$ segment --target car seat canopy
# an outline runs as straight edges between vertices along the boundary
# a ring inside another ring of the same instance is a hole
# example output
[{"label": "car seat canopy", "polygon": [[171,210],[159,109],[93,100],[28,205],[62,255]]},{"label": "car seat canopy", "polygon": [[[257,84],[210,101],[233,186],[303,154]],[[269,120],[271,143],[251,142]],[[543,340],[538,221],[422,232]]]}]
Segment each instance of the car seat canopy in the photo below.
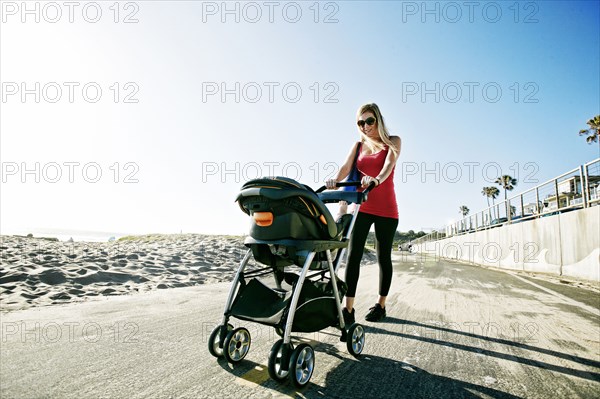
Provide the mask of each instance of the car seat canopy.
[{"label": "car seat canopy", "polygon": [[340,234],[339,228],[325,205],[311,188],[296,181],[285,177],[265,177],[245,182],[236,200],[243,211],[251,216],[250,236],[256,239],[267,240],[293,239],[306,240],[330,240],[338,238]]}]

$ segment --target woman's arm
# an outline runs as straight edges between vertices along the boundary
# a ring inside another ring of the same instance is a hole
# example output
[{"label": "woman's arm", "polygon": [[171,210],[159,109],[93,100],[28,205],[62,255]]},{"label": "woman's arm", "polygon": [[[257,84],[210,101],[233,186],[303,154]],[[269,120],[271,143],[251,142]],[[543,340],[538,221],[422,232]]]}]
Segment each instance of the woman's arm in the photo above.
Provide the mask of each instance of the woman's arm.
[{"label": "woman's arm", "polygon": [[400,154],[401,148],[401,141],[400,137],[396,136],[391,136],[390,139],[392,143],[397,151],[397,154],[390,150],[387,155],[383,166],[381,172],[375,177],[380,185],[386,179],[390,176]]},{"label": "woman's arm", "polygon": [[336,178],[337,181],[341,181],[349,175],[353,165],[354,160],[356,153],[358,142],[353,145],[353,146],[347,157],[345,162],[339,170],[337,175]]},{"label": "woman's arm", "polygon": [[344,163],[340,168],[335,178],[333,179],[328,179],[326,182],[326,186],[330,189],[335,188],[335,184],[340,181],[341,181],[349,175],[353,165],[356,153],[357,147],[359,143],[357,141],[353,146],[348,155]]}]

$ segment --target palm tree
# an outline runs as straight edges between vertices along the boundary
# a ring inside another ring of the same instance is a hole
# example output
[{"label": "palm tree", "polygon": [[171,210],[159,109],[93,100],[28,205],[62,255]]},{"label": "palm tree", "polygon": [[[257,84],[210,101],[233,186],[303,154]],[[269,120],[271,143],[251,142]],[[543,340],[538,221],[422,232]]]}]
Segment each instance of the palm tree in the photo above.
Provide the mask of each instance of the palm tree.
[{"label": "palm tree", "polygon": [[589,128],[580,130],[579,135],[587,135],[586,140],[588,144],[599,141],[600,133],[600,115],[598,115],[588,121]]},{"label": "palm tree", "polygon": [[[493,186],[488,186],[490,187],[483,187],[482,191],[482,195],[486,196],[487,204],[488,204],[488,208],[490,207],[489,200],[491,197],[494,205],[495,205],[495,200],[499,194],[499,190],[498,188]],[[494,212],[494,218],[496,218],[495,213],[495,209]]]},{"label": "palm tree", "polygon": [[481,194],[485,196],[487,201],[488,207],[490,206],[489,202],[490,194],[490,187],[483,187],[482,190]]},{"label": "palm tree", "polygon": [[466,230],[466,224],[464,220],[464,219],[468,214],[470,211],[470,210],[467,206],[463,205],[459,207],[459,213],[461,213],[463,217],[463,219],[461,222],[462,228],[460,229],[465,230]]},{"label": "palm tree", "polygon": [[502,175],[502,176],[496,179],[495,183],[503,187],[505,196],[506,214],[508,219],[510,220],[507,197],[507,191],[512,191],[517,184],[517,179],[514,178],[509,175]]}]

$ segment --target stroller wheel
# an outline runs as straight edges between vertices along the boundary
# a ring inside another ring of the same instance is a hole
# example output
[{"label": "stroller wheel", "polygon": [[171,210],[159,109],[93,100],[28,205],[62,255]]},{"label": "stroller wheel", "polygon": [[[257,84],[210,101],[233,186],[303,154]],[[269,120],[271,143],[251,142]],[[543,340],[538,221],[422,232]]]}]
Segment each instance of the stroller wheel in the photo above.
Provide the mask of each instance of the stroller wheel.
[{"label": "stroller wheel", "polygon": [[[284,340],[280,339],[272,346],[269,357],[268,362],[268,368],[269,376],[274,380],[280,382],[284,381],[288,376],[290,370],[282,370],[283,345],[283,341]],[[292,345],[290,344],[290,352],[293,348]]]},{"label": "stroller wheel", "polygon": [[238,363],[246,356],[249,350],[251,342],[250,332],[246,328],[240,327],[228,333],[223,345],[223,352],[226,359],[232,363]]},{"label": "stroller wheel", "polygon": [[[218,358],[223,356],[223,352],[222,348],[219,348],[220,338],[220,332],[222,325],[218,325],[212,332],[209,338],[208,343],[208,348],[211,355]],[[233,326],[228,323],[227,328],[228,332],[229,331],[233,330]]]},{"label": "stroller wheel", "polygon": [[304,343],[296,347],[292,353],[290,363],[289,376],[293,384],[298,388],[302,388],[307,385],[313,373],[315,362],[314,349],[309,345]]},{"label": "stroller wheel", "polygon": [[350,327],[347,333],[347,338],[346,342],[349,353],[356,357],[361,354],[364,348],[365,340],[365,331],[362,325],[355,323],[350,326]]}]

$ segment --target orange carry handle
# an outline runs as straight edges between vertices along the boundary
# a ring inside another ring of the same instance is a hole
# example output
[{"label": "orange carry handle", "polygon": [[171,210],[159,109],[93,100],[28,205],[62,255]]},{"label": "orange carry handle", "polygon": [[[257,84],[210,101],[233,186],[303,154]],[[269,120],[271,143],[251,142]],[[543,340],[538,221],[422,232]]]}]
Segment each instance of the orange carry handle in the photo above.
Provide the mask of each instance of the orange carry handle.
[{"label": "orange carry handle", "polygon": [[253,215],[254,220],[257,225],[262,227],[266,227],[270,226],[273,222],[274,217],[272,213],[273,212],[254,212]]}]

